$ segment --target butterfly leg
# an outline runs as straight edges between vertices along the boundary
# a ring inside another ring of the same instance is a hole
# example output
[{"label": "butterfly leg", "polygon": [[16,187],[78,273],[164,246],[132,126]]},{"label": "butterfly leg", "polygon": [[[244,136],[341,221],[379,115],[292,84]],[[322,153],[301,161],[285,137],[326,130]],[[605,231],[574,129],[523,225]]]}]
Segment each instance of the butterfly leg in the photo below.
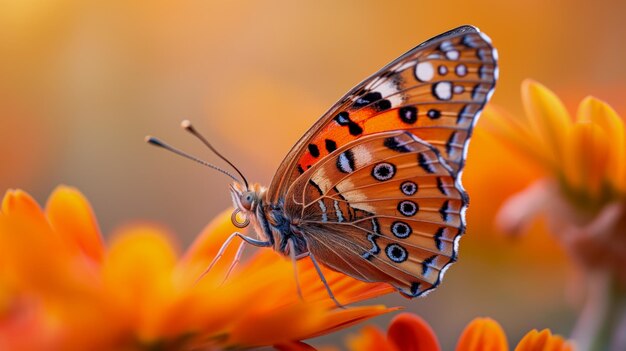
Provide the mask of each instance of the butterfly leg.
[{"label": "butterfly leg", "polygon": [[335,297],[320,268],[318,263],[313,254],[309,252],[309,256],[321,280],[325,287],[330,298],[334,301],[337,306],[338,307],[343,309],[346,307],[340,303]]},{"label": "butterfly leg", "polygon": [[[236,264],[240,258],[241,254],[243,250],[243,245],[247,243],[254,246],[261,247],[268,247],[272,244],[268,241],[263,241],[246,236],[238,232],[233,232],[224,242],[217,254],[212,261],[205,271],[196,279],[196,284],[207,274],[208,274],[213,267],[219,260],[223,255],[226,249],[235,237],[238,237],[243,240],[238,250],[235,258],[233,262]],[[234,267],[231,263],[231,266],[228,271],[227,276]]]},{"label": "butterfly leg", "polygon": [[220,285],[220,286],[224,284],[228,278],[230,274],[239,262],[240,262],[243,251],[245,247],[245,241],[243,241],[240,243],[233,261],[231,263]]},{"label": "butterfly leg", "polygon": [[295,244],[292,238],[287,239],[287,240],[289,248],[290,257],[292,262],[294,272],[294,276],[296,284],[298,296],[299,296],[300,300],[304,301],[304,299],[299,281],[297,264],[297,260],[304,257],[308,256],[308,253],[304,253],[296,256],[295,251],[296,253]]}]

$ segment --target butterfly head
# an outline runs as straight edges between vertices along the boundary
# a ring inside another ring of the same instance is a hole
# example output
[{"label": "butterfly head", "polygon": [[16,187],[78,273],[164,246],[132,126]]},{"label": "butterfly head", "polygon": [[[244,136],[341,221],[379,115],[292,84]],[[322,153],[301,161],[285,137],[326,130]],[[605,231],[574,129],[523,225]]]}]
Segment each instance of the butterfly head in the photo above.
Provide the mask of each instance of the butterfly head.
[{"label": "butterfly head", "polygon": [[256,211],[261,199],[265,192],[265,188],[257,184],[253,184],[248,188],[244,185],[238,182],[234,182],[230,187],[232,200],[235,208],[231,218],[234,225],[240,228],[246,227],[250,223],[250,219],[254,218]]}]

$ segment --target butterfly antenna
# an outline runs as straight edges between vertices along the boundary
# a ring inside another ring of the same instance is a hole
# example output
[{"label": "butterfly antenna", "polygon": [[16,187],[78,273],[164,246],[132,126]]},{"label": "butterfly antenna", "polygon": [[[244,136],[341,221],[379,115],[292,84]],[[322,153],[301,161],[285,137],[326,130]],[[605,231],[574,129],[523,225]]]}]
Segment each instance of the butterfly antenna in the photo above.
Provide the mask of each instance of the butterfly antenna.
[{"label": "butterfly antenna", "polygon": [[177,149],[154,137],[150,136],[146,136],[145,141],[152,145],[160,147],[165,149],[178,155],[191,160],[208,167],[220,172],[226,175],[231,178],[237,182],[240,182],[240,180],[234,176],[234,175],[227,171],[222,169],[217,166],[202,160],[194,156]]},{"label": "butterfly antenna", "polygon": [[203,135],[200,134],[193,126],[189,120],[183,120],[181,123],[181,127],[196,137],[215,154],[227,163],[240,175],[244,182],[247,190],[249,189],[248,182],[246,178],[238,168],[225,157],[214,148]]}]

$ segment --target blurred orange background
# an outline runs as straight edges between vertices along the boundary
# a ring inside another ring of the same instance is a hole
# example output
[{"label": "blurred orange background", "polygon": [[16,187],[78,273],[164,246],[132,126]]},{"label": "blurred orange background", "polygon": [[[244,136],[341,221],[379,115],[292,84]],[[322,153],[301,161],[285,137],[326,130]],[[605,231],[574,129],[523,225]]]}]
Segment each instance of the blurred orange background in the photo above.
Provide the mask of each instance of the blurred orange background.
[{"label": "blurred orange background", "polygon": [[[465,24],[474,24],[491,37],[500,54],[500,77],[493,102],[515,113],[521,113],[520,80],[529,77],[544,83],[562,97],[572,112],[583,95],[592,94],[611,103],[622,116],[626,113],[626,79],[625,2],[553,1],[313,1],[155,1],[149,2],[56,0],[0,1],[0,189],[24,188],[42,202],[58,183],[76,186],[90,199],[105,234],[130,221],[156,221],[171,228],[181,246],[186,246],[211,218],[230,205],[227,177],[146,145],[142,138],[149,133],[213,162],[216,158],[177,126],[182,119],[189,119],[252,180],[268,185],[275,169],[297,139],[348,89],[412,47],[441,32]],[[389,305],[401,305],[423,316],[440,336],[444,348],[451,348],[463,327],[475,316],[490,316],[500,321],[514,343],[529,329],[546,327],[567,336],[576,317],[576,278],[563,253],[538,224],[528,237],[506,238],[492,228],[492,219],[504,196],[527,185],[535,171],[509,161],[505,150],[494,149],[485,133],[476,130],[464,179],[471,198],[468,235],[461,242],[460,260],[448,273],[442,287],[426,298],[409,301],[393,295],[382,300]],[[499,177],[498,187],[491,186],[494,175]],[[386,326],[389,316],[375,321]],[[320,342],[334,342],[336,335]]]}]

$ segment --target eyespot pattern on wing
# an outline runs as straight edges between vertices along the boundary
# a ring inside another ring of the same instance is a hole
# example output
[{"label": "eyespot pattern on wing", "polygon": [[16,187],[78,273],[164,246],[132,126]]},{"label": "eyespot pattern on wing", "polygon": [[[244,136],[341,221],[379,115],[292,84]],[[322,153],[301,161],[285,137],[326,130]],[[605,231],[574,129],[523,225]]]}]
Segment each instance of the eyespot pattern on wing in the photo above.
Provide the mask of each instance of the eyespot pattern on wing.
[{"label": "eyespot pattern on wing", "polygon": [[498,73],[497,53],[486,36],[473,27],[464,26],[436,37],[412,49],[354,88],[326,113],[301,139],[283,161],[268,191],[268,202],[281,205],[286,217],[298,219],[298,230],[305,237],[309,250],[326,266],[365,281],[386,281],[408,297],[421,296],[438,286],[448,266],[457,259],[459,237],[465,232],[465,215],[468,199],[460,180],[472,131],[481,111],[493,92]]},{"label": "eyespot pattern on wing", "polygon": [[[351,270],[354,277],[376,277],[389,282],[407,296],[419,296],[437,286],[447,265],[456,259],[457,251],[456,244],[465,227],[463,213],[467,204],[467,195],[455,182],[452,172],[437,150],[410,133],[394,131],[369,135],[342,147],[317,164],[297,180],[287,198],[293,199],[291,210],[300,210],[293,215],[301,219],[301,229],[307,236],[313,253],[324,258],[325,263],[338,270]],[[351,159],[349,168],[345,166],[344,159]],[[386,168],[382,175],[376,172]]]}]

